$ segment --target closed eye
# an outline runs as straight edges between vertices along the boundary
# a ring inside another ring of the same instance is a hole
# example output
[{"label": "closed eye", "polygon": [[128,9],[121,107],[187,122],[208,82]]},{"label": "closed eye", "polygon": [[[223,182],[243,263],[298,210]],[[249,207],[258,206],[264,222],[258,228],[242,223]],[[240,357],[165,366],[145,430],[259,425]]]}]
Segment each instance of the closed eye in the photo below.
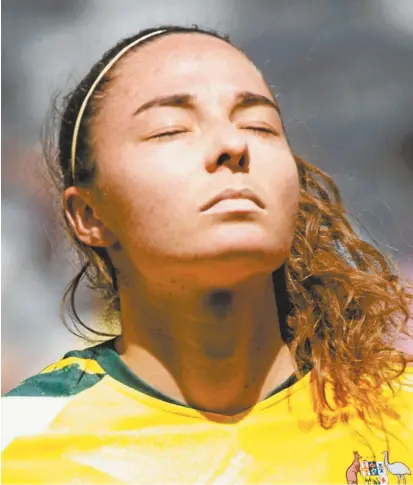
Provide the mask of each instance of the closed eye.
[{"label": "closed eye", "polygon": [[186,133],[188,131],[186,130],[169,130],[171,131],[167,131],[156,134],[150,137],[150,139],[162,139],[162,140],[166,139],[171,138],[180,134]]},{"label": "closed eye", "polygon": [[246,126],[241,128],[246,129],[255,132],[260,135],[262,136],[271,135],[275,135],[279,134],[276,131],[276,130],[266,127],[260,126]]}]

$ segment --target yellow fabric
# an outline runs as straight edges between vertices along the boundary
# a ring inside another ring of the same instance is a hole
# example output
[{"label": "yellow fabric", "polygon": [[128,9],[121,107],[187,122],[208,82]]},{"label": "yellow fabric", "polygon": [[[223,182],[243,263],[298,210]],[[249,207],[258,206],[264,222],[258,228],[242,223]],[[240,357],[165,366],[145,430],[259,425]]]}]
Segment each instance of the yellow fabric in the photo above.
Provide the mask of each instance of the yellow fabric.
[{"label": "yellow fabric", "polygon": [[[106,483],[241,484],[279,484],[412,483],[413,458],[413,373],[411,367],[404,375],[403,382],[390,406],[401,418],[384,416],[387,434],[376,428],[369,429],[362,421],[354,417],[348,423],[340,422],[328,430],[321,427],[313,410],[310,387],[311,373],[289,388],[261,402],[245,415],[230,418],[214,415],[206,416],[195,410],[162,401],[139,392],[106,375],[94,386],[66,400],[65,404],[42,431],[29,435],[22,433],[11,441],[3,452],[2,469],[2,483],[60,484],[65,483],[100,484]],[[13,402],[26,403],[34,421],[43,403],[63,398],[21,397],[9,397],[2,400],[7,402],[8,411],[3,413],[3,420],[19,419],[13,413]],[[384,462],[384,451],[388,452],[388,462]]]},{"label": "yellow fabric", "polygon": [[85,372],[92,374],[103,374],[105,373],[101,366],[93,359],[87,359],[76,357],[69,357],[61,360],[51,365],[46,368],[41,372],[42,374],[47,373],[53,372],[57,370],[62,369],[74,364],[77,364],[80,369]]}]

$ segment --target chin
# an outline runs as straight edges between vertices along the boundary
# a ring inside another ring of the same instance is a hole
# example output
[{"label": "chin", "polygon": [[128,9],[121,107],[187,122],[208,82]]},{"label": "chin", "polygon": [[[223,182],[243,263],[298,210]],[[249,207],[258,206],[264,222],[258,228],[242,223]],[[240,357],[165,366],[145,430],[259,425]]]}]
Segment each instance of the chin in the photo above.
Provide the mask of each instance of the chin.
[{"label": "chin", "polygon": [[[247,264],[241,261],[232,261],[218,264],[210,267],[204,272],[202,274],[198,273],[198,281],[202,280],[202,284],[209,287],[219,288],[223,289],[236,287],[238,285],[261,278],[265,279],[270,277],[273,272],[278,268],[273,265],[271,266],[262,262],[254,262],[249,260]],[[278,265],[281,266],[282,262]]]},{"label": "chin", "polygon": [[195,259],[196,263],[193,267],[197,275],[197,281],[218,287],[230,287],[252,278],[265,275],[269,276],[283,264],[287,258],[289,253],[289,249],[265,245],[254,245],[243,243],[245,244],[217,245],[206,252],[202,254],[198,254]]},{"label": "chin", "polygon": [[241,230],[235,229],[228,231],[223,231],[208,240],[208,248],[205,248],[208,253],[210,251],[225,258],[240,258],[265,259],[277,257],[277,254],[288,252],[291,244],[289,239],[285,237],[280,238],[273,235],[269,235],[260,228],[249,228],[249,230]]}]

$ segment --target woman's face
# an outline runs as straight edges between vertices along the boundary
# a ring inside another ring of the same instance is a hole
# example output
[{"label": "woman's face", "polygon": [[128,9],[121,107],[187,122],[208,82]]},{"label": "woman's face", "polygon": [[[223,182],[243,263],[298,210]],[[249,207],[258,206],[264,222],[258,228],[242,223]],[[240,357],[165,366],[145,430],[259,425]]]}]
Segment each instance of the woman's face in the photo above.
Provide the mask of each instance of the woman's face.
[{"label": "woman's face", "polygon": [[[132,266],[147,274],[157,270],[191,273],[216,285],[228,284],[240,277],[273,271],[283,263],[288,256],[293,236],[299,196],[298,174],[273,97],[260,73],[247,57],[233,47],[218,39],[203,34],[174,34],[160,38],[128,55],[114,68],[110,87],[100,103],[101,107],[92,127],[93,150],[98,169],[94,203],[96,212],[117,239],[119,249],[110,251],[116,264],[124,268]],[[248,190],[255,194],[261,202],[242,199],[228,200],[204,210],[209,201],[228,188],[248,196]]]}]

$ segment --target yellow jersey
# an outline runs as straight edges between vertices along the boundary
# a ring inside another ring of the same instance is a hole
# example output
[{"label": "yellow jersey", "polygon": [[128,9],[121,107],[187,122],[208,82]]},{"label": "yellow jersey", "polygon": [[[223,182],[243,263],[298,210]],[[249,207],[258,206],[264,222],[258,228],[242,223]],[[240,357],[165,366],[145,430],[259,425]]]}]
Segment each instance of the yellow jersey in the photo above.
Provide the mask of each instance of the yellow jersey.
[{"label": "yellow jersey", "polygon": [[81,351],[68,352],[61,360],[25,381],[2,399],[2,483],[59,484],[354,484],[380,484],[413,483],[413,369],[409,367],[399,380],[396,393],[391,402],[392,416],[384,416],[386,432],[367,425],[354,414],[348,421],[339,421],[328,429],[322,428],[315,414],[310,386],[314,371],[309,371],[302,379],[288,382],[246,413],[230,417],[204,413],[172,401],[143,382],[127,368],[115,351],[113,340]]}]

